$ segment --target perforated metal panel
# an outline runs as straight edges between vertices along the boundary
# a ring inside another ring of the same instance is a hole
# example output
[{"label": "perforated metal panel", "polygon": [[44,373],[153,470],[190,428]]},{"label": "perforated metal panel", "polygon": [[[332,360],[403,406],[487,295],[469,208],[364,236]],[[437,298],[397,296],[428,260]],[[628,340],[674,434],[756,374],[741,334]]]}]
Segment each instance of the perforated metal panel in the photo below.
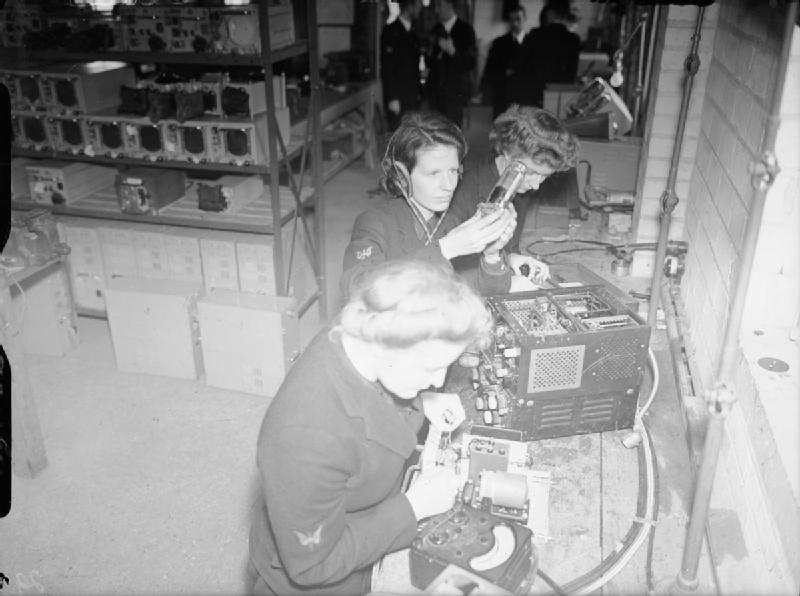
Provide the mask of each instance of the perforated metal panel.
[{"label": "perforated metal panel", "polygon": [[581,384],[585,346],[581,345],[566,346],[531,350],[527,389],[527,393],[539,393],[566,389],[579,388]]},{"label": "perforated metal panel", "polygon": [[603,356],[596,361],[589,372],[595,373],[595,377],[598,382],[611,381],[633,377],[639,373],[638,366],[641,350],[635,342],[631,342],[629,338],[608,337],[601,342],[600,351]]}]

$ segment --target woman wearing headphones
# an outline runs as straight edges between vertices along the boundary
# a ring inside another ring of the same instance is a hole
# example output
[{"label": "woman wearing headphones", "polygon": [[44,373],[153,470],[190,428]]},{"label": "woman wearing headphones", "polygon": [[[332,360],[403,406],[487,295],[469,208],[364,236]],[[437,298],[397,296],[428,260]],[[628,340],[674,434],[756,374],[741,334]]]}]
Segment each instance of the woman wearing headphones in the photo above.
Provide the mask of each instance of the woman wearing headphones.
[{"label": "woman wearing headphones", "polygon": [[417,434],[424,420],[420,390],[442,385],[449,366],[469,346],[483,348],[491,335],[492,319],[479,296],[462,279],[446,269],[422,261],[398,260],[376,265],[353,286],[352,295],[331,328],[324,329],[297,360],[269,406],[258,436],[257,451],[261,499],[255,510],[250,539],[249,572],[255,594],[321,594],[364,594],[370,591],[371,565],[385,554],[410,546],[419,520],[451,509],[459,486],[454,472],[422,471],[404,494],[400,491],[406,462],[415,450]]},{"label": "woman wearing headphones", "polygon": [[516,214],[512,206],[483,215],[476,211],[476,205],[465,202],[453,205],[452,200],[461,172],[461,163],[467,151],[466,142],[459,128],[446,118],[433,113],[412,112],[405,115],[389,141],[382,165],[384,175],[380,183],[393,198],[360,214],[356,220],[344,258],[344,270],[341,285],[344,296],[348,296],[354,280],[377,264],[390,260],[409,258],[429,261],[453,268],[465,276],[474,287],[484,293],[503,293],[510,289],[512,272],[507,265],[502,250],[513,235],[516,224]]}]

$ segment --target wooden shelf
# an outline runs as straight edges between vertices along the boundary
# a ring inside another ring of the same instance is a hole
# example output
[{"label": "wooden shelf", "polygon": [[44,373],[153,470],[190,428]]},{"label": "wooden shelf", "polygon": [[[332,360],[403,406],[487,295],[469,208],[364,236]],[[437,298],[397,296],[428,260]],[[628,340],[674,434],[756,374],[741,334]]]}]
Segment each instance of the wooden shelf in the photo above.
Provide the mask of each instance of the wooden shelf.
[{"label": "wooden shelf", "polygon": [[[189,192],[181,199],[161,209],[158,215],[150,214],[138,215],[121,213],[114,188],[109,188],[67,205],[47,205],[27,200],[14,199],[10,202],[13,209],[26,210],[44,207],[58,215],[95,218],[156,225],[166,225],[250,233],[267,234],[275,234],[275,223],[268,196],[246,204],[235,213],[217,213],[198,210],[196,194]],[[295,200],[288,190],[281,198],[280,227],[290,221],[294,214]],[[307,186],[301,198],[304,202],[309,200],[314,190]]]},{"label": "wooden shelf", "polygon": [[[260,54],[174,53],[119,51],[72,52],[66,51],[36,51],[23,49],[13,53],[20,57],[47,60],[68,60],[83,61],[110,60],[137,63],[186,64],[194,64],[208,66],[260,66],[264,63]],[[273,63],[304,54],[308,51],[308,44],[306,40],[297,40],[294,44],[270,51],[270,59]]]}]

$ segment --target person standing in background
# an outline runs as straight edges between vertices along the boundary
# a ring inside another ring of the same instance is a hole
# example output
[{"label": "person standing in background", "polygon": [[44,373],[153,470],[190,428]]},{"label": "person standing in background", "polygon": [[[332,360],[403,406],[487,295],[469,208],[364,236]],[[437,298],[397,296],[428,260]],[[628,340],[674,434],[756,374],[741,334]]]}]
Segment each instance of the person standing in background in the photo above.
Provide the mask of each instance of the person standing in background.
[{"label": "person standing in background", "polygon": [[439,21],[435,26],[432,33],[433,41],[428,65],[430,69],[428,80],[428,86],[431,108],[444,115],[460,127],[463,123],[464,110],[471,98],[473,91],[473,77],[477,61],[477,47],[475,31],[471,25],[459,18],[456,13],[456,0],[436,0],[436,11]]},{"label": "person standing in background", "polygon": [[383,92],[383,99],[388,128],[391,132],[396,129],[403,114],[420,108],[421,88],[419,66],[421,51],[418,37],[414,24],[421,9],[420,0],[399,0],[400,13],[398,18],[383,27],[380,39],[381,65],[381,77]]},{"label": "person standing in background", "polygon": [[540,27],[530,31],[526,38],[525,51],[532,78],[532,104],[539,107],[543,106],[544,89],[548,83],[572,83],[576,82],[581,42],[580,37],[569,29],[577,22],[577,17],[572,10],[569,0],[548,0],[540,13]]},{"label": "person standing in background", "polygon": [[493,118],[497,117],[513,103],[521,105],[531,105],[535,99],[531,93],[532,84],[530,70],[524,50],[526,14],[525,8],[518,4],[512,5],[503,16],[509,24],[509,32],[494,39],[489,50],[482,77],[481,85],[484,101],[490,101],[493,108]]}]

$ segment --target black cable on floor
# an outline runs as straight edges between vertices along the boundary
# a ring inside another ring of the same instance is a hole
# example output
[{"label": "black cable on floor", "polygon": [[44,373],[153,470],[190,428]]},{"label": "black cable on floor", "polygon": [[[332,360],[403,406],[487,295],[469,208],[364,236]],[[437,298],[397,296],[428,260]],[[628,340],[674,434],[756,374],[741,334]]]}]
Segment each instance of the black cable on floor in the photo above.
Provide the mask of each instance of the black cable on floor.
[{"label": "black cable on floor", "polygon": [[556,582],[548,575],[540,569],[537,569],[537,573],[553,590],[556,596],[566,596],[566,594]]}]

